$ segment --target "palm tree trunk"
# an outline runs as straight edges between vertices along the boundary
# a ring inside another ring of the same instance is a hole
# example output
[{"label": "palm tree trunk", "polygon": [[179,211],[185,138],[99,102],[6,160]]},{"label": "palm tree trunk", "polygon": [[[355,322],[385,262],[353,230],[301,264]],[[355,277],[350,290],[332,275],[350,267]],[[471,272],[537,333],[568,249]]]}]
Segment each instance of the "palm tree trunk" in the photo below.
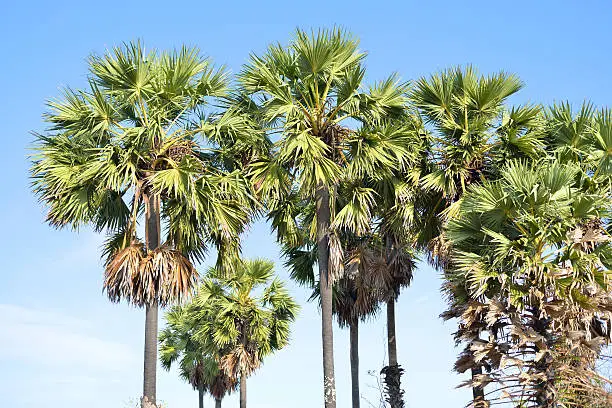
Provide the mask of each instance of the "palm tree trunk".
[{"label": "palm tree trunk", "polygon": [[404,370],[398,365],[396,340],[395,321],[395,299],[391,298],[387,300],[387,330],[388,352],[388,366],[382,369],[384,376],[385,388],[387,400],[391,408],[404,408],[403,391],[401,388],[401,376]]},{"label": "palm tree trunk", "polygon": [[247,390],[246,380],[246,376],[244,372],[242,371],[241,370],[240,379],[240,408],[246,408]]},{"label": "palm tree trunk", "polygon": [[357,318],[354,322],[351,322],[349,326],[350,330],[350,360],[351,370],[352,392],[352,408],[360,408],[359,374],[359,359],[358,340],[359,336],[358,332],[359,322]]},{"label": "palm tree trunk", "polygon": [[198,390],[199,404],[199,408],[204,408],[204,390],[201,386]]},{"label": "palm tree trunk", "polygon": [[396,337],[395,322],[395,299],[391,298],[392,299],[387,300],[387,328],[388,350],[388,354],[389,366],[393,366],[398,364],[397,353]]},{"label": "palm tree trunk", "polygon": [[222,400],[220,399],[215,399],[215,408],[220,408],[222,407],[221,403],[222,405]]},{"label": "palm tree trunk", "polygon": [[[479,385],[474,384],[478,376],[483,374],[482,366],[478,365],[471,368],[472,389],[473,399],[473,408],[486,408],[485,392],[483,387]],[[469,351],[476,340],[473,340],[465,349]],[[480,331],[476,331],[478,332],[473,333],[477,339],[480,339]]]},{"label": "palm tree trunk", "polygon": [[[553,359],[549,355],[537,361],[533,366],[533,370],[542,377],[537,383],[534,396],[538,407],[547,408],[558,407],[557,398],[558,393],[555,384],[555,373],[553,367]],[[545,344],[544,349],[552,349],[555,345],[554,337],[551,335],[550,318],[546,318],[541,315],[540,308],[536,306],[532,308],[532,327],[534,331],[545,339]],[[538,353],[543,350],[540,345],[536,344],[534,348],[534,353]]]},{"label": "palm tree trunk", "polygon": [[[473,396],[473,406],[476,408],[484,408],[484,403],[485,399],[484,390],[481,386],[472,386]],[[475,377],[482,374],[482,367],[478,366],[471,369],[471,375],[474,382]]]},{"label": "palm tree trunk", "polygon": [[[143,378],[143,401],[147,401],[152,404],[156,404],[156,369],[157,365],[158,307],[157,303],[146,306],[145,330],[144,363]],[[143,199],[145,206],[145,227],[146,245],[149,250],[153,250],[158,248],[160,241],[160,209],[159,196],[144,194]]]},{"label": "palm tree trunk", "polygon": [[332,284],[329,271],[329,240],[328,235],[331,218],[328,188],[322,184],[317,185],[316,198],[317,234],[319,279],[320,283],[320,294],[322,313],[322,340],[323,362],[324,396],[325,408],[336,408],[336,402],[333,347],[332,293]]}]

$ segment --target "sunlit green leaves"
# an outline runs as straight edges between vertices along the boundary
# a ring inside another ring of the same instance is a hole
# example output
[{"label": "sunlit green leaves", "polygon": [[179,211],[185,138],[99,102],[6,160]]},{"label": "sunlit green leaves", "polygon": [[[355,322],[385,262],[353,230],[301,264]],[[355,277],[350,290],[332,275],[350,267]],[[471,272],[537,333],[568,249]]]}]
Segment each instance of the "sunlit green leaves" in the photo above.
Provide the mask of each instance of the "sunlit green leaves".
[{"label": "sunlit green leaves", "polygon": [[240,377],[241,373],[249,375],[256,370],[267,355],[284,347],[289,340],[290,324],[295,318],[299,308],[282,283],[273,276],[273,262],[261,259],[239,261],[233,269],[235,273],[228,275],[217,269],[210,269],[192,301],[181,308],[183,315],[180,320],[189,322],[191,340],[198,342],[201,351],[214,357],[225,374],[236,380]]},{"label": "sunlit green leaves", "polygon": [[[565,274],[554,270],[564,271],[563,259],[572,259],[574,279],[584,279],[587,283],[599,270],[598,263],[592,261],[593,253],[574,250],[574,245],[567,237],[585,234],[579,226],[607,216],[610,203],[603,194],[596,197],[589,193],[579,190],[579,179],[575,176],[580,169],[575,165],[550,164],[543,162],[538,167],[525,163],[512,163],[501,172],[501,180],[492,182],[486,182],[469,190],[462,203],[459,217],[448,225],[448,237],[453,244],[455,261],[461,268],[475,293],[479,296],[484,293],[479,287],[491,278],[502,279],[501,274],[507,274],[507,279],[528,283],[540,287],[545,287],[554,280],[557,272],[561,278]],[[598,235],[593,235],[588,239],[596,241]],[[474,262],[473,257],[478,257],[478,263],[470,266]]]},{"label": "sunlit green leaves", "polygon": [[[217,246],[220,259],[234,259],[239,251],[238,237],[256,210],[249,183],[238,170],[266,147],[266,140],[251,116],[241,110],[232,109],[208,111],[207,103],[227,97],[228,75],[224,68],[217,68],[195,48],[185,47],[169,51],[146,51],[142,43],[135,41],[90,57],[87,87],[77,91],[67,89],[61,99],[51,101],[45,119],[51,127],[36,139],[32,170],[34,191],[49,208],[48,222],[56,227],[90,225],[109,236],[104,252],[110,266],[113,256],[125,250],[138,236],[145,198],[150,201],[152,195],[161,198],[161,221],[166,249],[201,261],[209,246]],[[133,272],[124,268],[113,281],[131,282],[128,274],[139,274],[143,288],[134,283],[132,295],[119,296],[121,289],[112,285],[114,299],[125,298],[143,304],[157,296],[150,286],[159,283],[159,277],[172,275],[170,263],[161,271],[162,263]],[[180,281],[176,289],[183,292],[172,295],[186,295],[191,288],[189,282]],[[150,296],[135,296],[134,293],[154,293]],[[180,270],[187,270],[188,259]]]}]

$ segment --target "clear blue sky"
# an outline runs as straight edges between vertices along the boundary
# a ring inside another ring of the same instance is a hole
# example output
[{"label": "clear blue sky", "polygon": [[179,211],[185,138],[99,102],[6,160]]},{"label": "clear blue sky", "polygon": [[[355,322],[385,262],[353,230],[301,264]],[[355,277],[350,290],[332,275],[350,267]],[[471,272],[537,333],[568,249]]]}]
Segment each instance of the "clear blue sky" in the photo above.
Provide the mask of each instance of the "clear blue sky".
[{"label": "clear blue sky", "polygon": [[[601,106],[612,105],[612,3],[605,1],[502,1],[292,2],[230,2],[180,1],[159,3],[130,1],[74,2],[32,0],[28,2],[8,1],[2,6],[0,79],[3,152],[2,199],[0,203],[1,248],[0,297],[0,407],[123,408],[140,394],[144,313],[127,305],[109,304],[101,290],[102,273],[98,247],[102,239],[90,232],[54,231],[43,223],[44,213],[28,188],[26,149],[31,140],[30,130],[43,130],[41,119],[45,100],[59,95],[60,86],[82,87],[85,82],[87,55],[138,37],[150,47],[165,48],[190,43],[236,72],[251,51],[261,52],[270,41],[286,42],[295,27],[345,26],[361,38],[363,48],[369,52],[367,63],[369,80],[378,79],[395,70],[408,80],[454,65],[472,63],[484,73],[502,70],[515,72],[527,85],[512,101],[518,103],[568,100],[578,105],[586,98]],[[465,378],[451,373],[456,352],[452,339],[453,323],[443,324],[437,317],[445,306],[439,295],[439,275],[424,265],[417,272],[413,286],[402,294],[398,309],[398,342],[400,362],[407,372],[403,379],[408,407],[462,407],[470,392],[453,388]],[[309,293],[293,285],[291,290],[304,306],[294,329],[292,345],[267,361],[249,383],[249,403],[251,408],[322,407],[319,318],[316,306],[304,303]],[[361,368],[363,397],[376,402],[375,382],[366,372],[380,369],[384,359],[384,326],[380,319],[361,328]],[[159,372],[158,396],[172,408],[185,408],[196,405],[196,394],[172,373]],[[336,367],[339,408],[350,404],[347,332],[335,330]],[[246,256],[264,256],[278,260],[278,251],[267,225],[257,223],[245,239]],[[237,400],[232,396],[224,406],[237,406]],[[278,274],[286,279],[288,274],[279,266]]]}]

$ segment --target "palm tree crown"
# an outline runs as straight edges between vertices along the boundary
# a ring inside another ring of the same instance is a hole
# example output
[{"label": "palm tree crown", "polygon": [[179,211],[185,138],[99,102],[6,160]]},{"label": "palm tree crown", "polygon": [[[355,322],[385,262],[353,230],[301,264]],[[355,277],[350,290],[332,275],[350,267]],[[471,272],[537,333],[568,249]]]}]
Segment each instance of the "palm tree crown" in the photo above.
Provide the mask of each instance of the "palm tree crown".
[{"label": "palm tree crown", "polygon": [[212,352],[213,348],[209,341],[205,344],[196,341],[194,337],[194,331],[197,330],[196,322],[189,313],[189,305],[185,306],[175,306],[166,315],[166,326],[159,335],[160,347],[160,361],[163,367],[168,371],[177,360],[180,378],[192,385],[194,389],[199,391],[200,408],[202,407],[204,394],[208,393],[219,402],[228,394],[235,390],[237,384],[236,380],[226,374],[218,365],[218,352]]},{"label": "palm tree crown", "polygon": [[291,297],[281,282],[273,276],[273,262],[261,259],[241,261],[232,268],[233,274],[228,274],[220,268],[210,268],[192,301],[183,307],[189,327],[189,340],[195,342],[206,355],[213,356],[222,372],[233,381],[240,382],[241,408],[246,407],[246,379],[259,367],[266,356],[288,345],[290,330],[290,325],[296,317],[299,307]]}]

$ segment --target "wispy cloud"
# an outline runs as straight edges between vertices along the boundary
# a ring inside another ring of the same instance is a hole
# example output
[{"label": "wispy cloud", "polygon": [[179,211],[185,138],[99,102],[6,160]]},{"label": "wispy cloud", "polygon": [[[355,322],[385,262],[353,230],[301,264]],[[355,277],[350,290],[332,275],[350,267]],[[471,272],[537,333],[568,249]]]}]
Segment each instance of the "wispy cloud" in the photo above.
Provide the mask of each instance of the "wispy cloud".
[{"label": "wispy cloud", "polygon": [[5,360],[18,361],[22,364],[35,364],[39,367],[44,366],[80,366],[87,367],[91,370],[115,370],[133,362],[135,358],[132,351],[125,345],[98,337],[92,333],[94,328],[92,323],[57,312],[42,310],[7,304],[0,304],[0,361]]},{"label": "wispy cloud", "polygon": [[136,351],[127,345],[111,340],[113,333],[104,331],[93,322],[74,317],[59,311],[48,310],[12,304],[0,304],[0,380],[0,401],[13,408],[32,408],[40,406],[51,406],[105,408],[109,406],[123,406],[116,403],[138,394],[140,379],[134,376],[140,366]]}]

